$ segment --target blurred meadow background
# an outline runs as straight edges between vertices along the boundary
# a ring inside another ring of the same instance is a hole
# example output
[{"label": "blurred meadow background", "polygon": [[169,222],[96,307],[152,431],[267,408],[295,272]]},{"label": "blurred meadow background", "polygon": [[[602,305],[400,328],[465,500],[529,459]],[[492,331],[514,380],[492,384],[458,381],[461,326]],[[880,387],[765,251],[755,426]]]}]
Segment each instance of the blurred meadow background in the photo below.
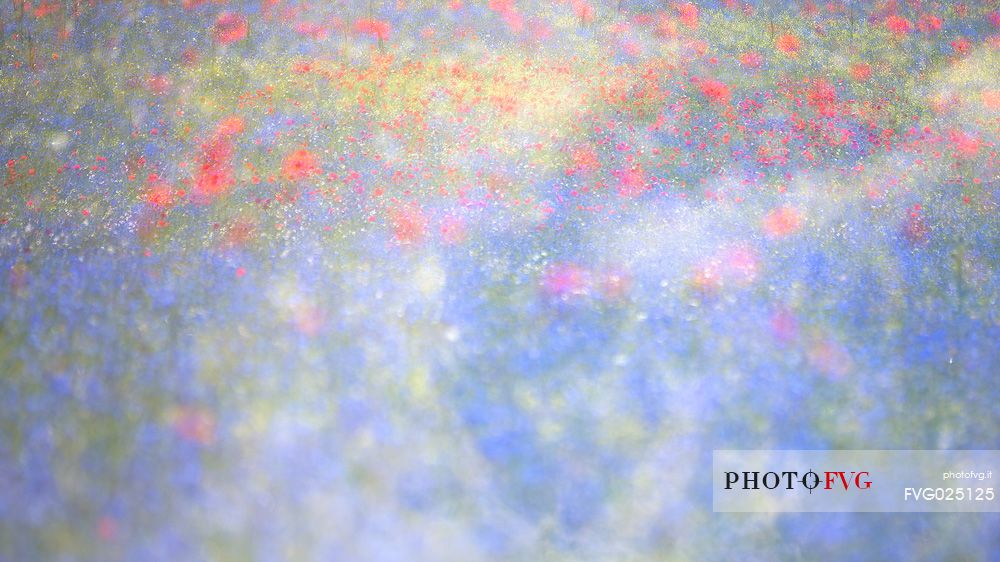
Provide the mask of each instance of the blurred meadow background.
[{"label": "blurred meadow background", "polygon": [[997,1],[827,1],[455,0],[449,1],[3,0],[0,14],[0,561],[427,561],[1000,560],[998,514],[712,514],[709,475],[713,448],[1000,449],[1000,241],[998,151],[1000,128],[1000,5]]}]

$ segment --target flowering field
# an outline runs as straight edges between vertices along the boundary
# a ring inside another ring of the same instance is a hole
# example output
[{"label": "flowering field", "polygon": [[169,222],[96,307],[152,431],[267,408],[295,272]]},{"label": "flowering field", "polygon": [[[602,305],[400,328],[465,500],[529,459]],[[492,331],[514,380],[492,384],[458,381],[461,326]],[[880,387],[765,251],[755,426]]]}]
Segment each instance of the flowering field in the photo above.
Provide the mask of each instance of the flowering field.
[{"label": "flowering field", "polygon": [[998,514],[712,514],[710,480],[712,449],[1000,449],[1000,161],[1000,3],[989,1],[672,2],[629,0],[168,1],[12,0],[0,8],[0,561],[275,560],[412,561],[999,560]]}]

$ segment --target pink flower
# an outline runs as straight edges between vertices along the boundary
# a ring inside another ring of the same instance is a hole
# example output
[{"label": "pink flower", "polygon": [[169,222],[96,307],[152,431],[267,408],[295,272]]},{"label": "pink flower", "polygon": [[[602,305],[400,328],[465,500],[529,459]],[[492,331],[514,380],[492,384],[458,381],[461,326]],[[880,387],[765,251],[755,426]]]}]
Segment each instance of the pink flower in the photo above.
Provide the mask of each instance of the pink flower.
[{"label": "pink flower", "polygon": [[296,32],[300,34],[311,38],[315,40],[321,40],[327,38],[328,34],[328,30],[324,26],[311,22],[298,22],[295,27]]},{"label": "pink flower", "polygon": [[810,365],[824,375],[833,378],[841,378],[845,376],[851,371],[853,364],[850,355],[842,345],[830,339],[824,339],[813,344],[807,353],[807,358]]},{"label": "pink flower", "polygon": [[175,201],[175,191],[173,187],[167,183],[161,180],[157,174],[150,174],[147,179],[147,186],[145,192],[145,199],[148,204],[155,207],[171,207]]},{"label": "pink flower", "polygon": [[171,424],[176,433],[185,440],[199,445],[208,446],[214,442],[216,434],[216,419],[212,412],[204,408],[191,406],[181,406],[175,408],[170,412]]},{"label": "pink flower", "polygon": [[951,46],[958,55],[964,55],[968,54],[971,49],[971,42],[964,38],[960,38],[951,42]]},{"label": "pink flower", "polygon": [[642,194],[646,190],[647,186],[643,171],[639,167],[626,170],[617,170],[612,173],[619,181],[618,191],[620,195],[627,197],[636,197]]},{"label": "pink flower", "polygon": [[304,149],[300,149],[290,154],[283,160],[282,169],[282,174],[288,179],[294,181],[305,179],[318,173],[321,171],[316,156],[309,151]]},{"label": "pink flower", "polygon": [[356,33],[370,35],[382,42],[389,39],[391,31],[389,23],[385,21],[367,18],[360,19],[355,22],[354,29]]},{"label": "pink flower", "polygon": [[618,300],[626,297],[631,287],[632,282],[631,277],[625,272],[617,269],[613,269],[602,272],[596,282],[601,294],[605,299],[612,300]]},{"label": "pink flower", "polygon": [[574,166],[574,171],[593,171],[600,168],[600,162],[597,154],[590,146],[581,146],[573,151],[571,156]]},{"label": "pink flower", "polygon": [[682,4],[676,6],[681,23],[690,28],[695,29],[698,25],[698,7],[689,2]]},{"label": "pink flower", "polygon": [[783,206],[769,212],[764,221],[763,227],[768,236],[775,238],[780,238],[792,234],[800,229],[802,224],[802,217],[800,212],[792,206]]},{"label": "pink flower", "polygon": [[960,156],[970,158],[976,156],[982,143],[981,140],[963,131],[951,131],[950,138],[956,149],[956,156]]},{"label": "pink flower", "polygon": [[782,343],[788,343],[794,340],[798,333],[798,322],[796,317],[790,309],[782,306],[773,312],[770,319],[770,326],[772,334],[776,340]]},{"label": "pink flower", "polygon": [[243,16],[239,14],[231,12],[224,12],[218,16],[214,26],[214,35],[217,42],[221,44],[230,44],[241,41],[247,37],[248,33],[248,20]]},{"label": "pink flower", "polygon": [[924,14],[918,19],[917,28],[921,33],[928,34],[933,33],[940,30],[943,22],[939,17],[927,14]]},{"label": "pink flower", "polygon": [[102,541],[109,542],[116,540],[119,530],[119,526],[117,520],[107,515],[104,515],[99,519],[97,527],[97,532]]},{"label": "pink flower", "polygon": [[900,37],[909,33],[912,27],[911,23],[908,19],[895,15],[891,15],[886,18],[886,25],[889,31],[895,35]]},{"label": "pink flower", "polygon": [[859,62],[851,65],[850,69],[850,73],[853,79],[859,82],[864,82],[871,78],[873,73],[871,65]]},{"label": "pink flower", "polygon": [[656,26],[654,33],[658,36],[666,38],[673,38],[677,36],[678,29],[676,21],[675,21],[664,13],[661,12],[657,14]]},{"label": "pink flower", "polygon": [[216,165],[205,165],[200,169],[195,178],[195,193],[201,200],[207,200],[227,192],[235,183],[235,179],[231,167],[227,164],[220,164]]},{"label": "pink flower", "polygon": [[996,28],[1000,28],[1000,11],[992,11],[987,17],[988,21]]},{"label": "pink flower", "polygon": [[984,106],[991,109],[1000,109],[1000,90],[983,90],[981,93],[981,100]]},{"label": "pink flower", "polygon": [[571,263],[563,263],[551,266],[544,275],[542,282],[542,289],[546,295],[563,300],[573,296],[580,296],[587,293],[587,274],[581,267]]},{"label": "pink flower", "polygon": [[514,0],[489,0],[488,5],[489,9],[498,12],[502,12],[511,10],[515,9]]},{"label": "pink flower", "polygon": [[440,232],[443,239],[446,243],[451,245],[460,243],[464,241],[466,237],[466,226],[464,221],[460,217],[450,216],[446,216],[442,221],[440,225]]},{"label": "pink flower", "polygon": [[168,92],[171,86],[171,82],[168,76],[160,74],[162,75],[153,75],[147,78],[146,84],[147,88],[152,94],[157,96],[164,95]]},{"label": "pink flower", "polygon": [[245,125],[244,119],[237,115],[231,115],[221,120],[218,125],[216,130],[217,134],[226,137],[238,135],[243,132]]},{"label": "pink flower", "polygon": [[790,33],[785,33],[778,37],[776,41],[776,48],[783,53],[789,56],[797,57],[801,49],[801,42],[798,37]]},{"label": "pink flower", "polygon": [[739,58],[740,64],[745,68],[752,69],[756,69],[761,67],[763,63],[763,57],[759,52],[754,51],[750,52],[746,52],[741,54]]},{"label": "pink flower", "polygon": [[584,23],[588,23],[593,21],[595,16],[593,7],[584,0],[571,0],[571,5],[577,17]]},{"label": "pink flower", "polygon": [[502,12],[502,17],[509,28],[515,33],[520,33],[524,28],[524,19],[520,12],[512,9]]},{"label": "pink flower", "polygon": [[699,87],[702,94],[712,103],[725,105],[730,101],[731,95],[730,88],[720,81],[712,79],[703,79],[699,81]]},{"label": "pink flower", "polygon": [[389,217],[395,241],[399,244],[404,245],[416,244],[423,240],[425,235],[428,221],[427,217],[421,209],[414,205],[396,207],[389,212]]},{"label": "pink flower", "polygon": [[728,286],[746,286],[752,283],[757,277],[759,269],[759,259],[757,255],[751,248],[738,244],[721,248],[716,253],[700,262],[693,268],[691,281],[694,287],[705,293],[712,293]]},{"label": "pink flower", "polygon": [[825,80],[820,79],[814,82],[808,90],[807,95],[809,105],[815,107],[821,115],[831,117],[835,115],[836,111],[836,103],[837,95],[834,86]]}]

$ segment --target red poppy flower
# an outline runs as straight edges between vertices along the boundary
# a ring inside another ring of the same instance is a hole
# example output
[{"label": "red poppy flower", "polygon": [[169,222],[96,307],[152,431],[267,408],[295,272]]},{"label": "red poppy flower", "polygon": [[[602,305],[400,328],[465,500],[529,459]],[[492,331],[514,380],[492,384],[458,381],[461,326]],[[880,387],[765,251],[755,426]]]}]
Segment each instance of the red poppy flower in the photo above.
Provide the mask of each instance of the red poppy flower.
[{"label": "red poppy flower", "polygon": [[424,238],[428,221],[421,209],[415,206],[408,206],[394,209],[390,211],[390,222],[396,243],[405,245],[418,243]]},{"label": "red poppy flower", "polygon": [[282,174],[289,180],[296,181],[307,178],[320,172],[321,171],[316,156],[303,148],[292,153],[285,158],[282,165]]},{"label": "red poppy flower", "polygon": [[871,66],[866,63],[853,63],[850,68],[850,73],[853,79],[860,82],[864,82],[871,78],[873,72]]},{"label": "red poppy flower", "polygon": [[921,33],[928,34],[933,33],[940,30],[942,26],[942,22],[941,18],[927,14],[923,14],[919,19],[917,24],[917,28]]},{"label": "red poppy flower", "polygon": [[778,37],[776,41],[776,48],[787,55],[794,57],[798,55],[801,48],[801,42],[794,34],[786,33]]},{"label": "red poppy flower", "polygon": [[891,15],[886,18],[886,26],[890,32],[898,36],[903,36],[910,32],[912,27],[911,23],[908,19],[895,15]]},{"label": "red poppy flower", "polygon": [[588,288],[587,272],[577,265],[570,263],[551,265],[542,278],[542,289],[548,296],[563,299],[574,296],[586,295]]},{"label": "red poppy flower", "polygon": [[221,44],[229,44],[241,41],[247,37],[248,33],[248,20],[243,16],[239,14],[231,12],[224,12],[218,16],[214,26],[214,35],[217,42]]},{"label": "red poppy flower", "polygon": [[761,68],[763,61],[763,56],[754,50],[753,52],[746,52],[741,54],[739,58],[740,63],[743,67],[751,69]]},{"label": "red poppy flower", "polygon": [[678,12],[681,23],[692,29],[697,28],[698,24],[698,7],[689,2],[687,3],[681,4],[676,7]]},{"label": "red poppy flower", "polygon": [[958,55],[964,55],[968,54],[971,49],[972,45],[970,41],[964,38],[960,38],[951,42],[951,46]]},{"label": "red poppy flower", "polygon": [[354,29],[356,33],[370,35],[381,41],[388,40],[391,30],[389,23],[385,21],[367,18],[364,19],[360,19],[355,22]]},{"label": "red poppy flower", "polygon": [[244,119],[236,114],[223,119],[219,124],[217,128],[217,134],[225,136],[233,136],[241,133],[244,129]]},{"label": "red poppy flower", "polygon": [[728,103],[731,97],[731,92],[727,85],[718,80],[710,79],[704,79],[699,82],[699,87],[702,93],[711,103],[722,104]]},{"label": "red poppy flower", "polygon": [[783,206],[769,212],[764,221],[763,226],[765,231],[770,237],[777,238],[784,237],[797,231],[801,228],[802,222],[802,217],[798,210],[790,206]]},{"label": "red poppy flower", "polygon": [[222,194],[229,190],[235,182],[235,179],[231,168],[227,165],[210,165],[202,167],[195,178],[195,194],[202,197],[214,197]]}]

